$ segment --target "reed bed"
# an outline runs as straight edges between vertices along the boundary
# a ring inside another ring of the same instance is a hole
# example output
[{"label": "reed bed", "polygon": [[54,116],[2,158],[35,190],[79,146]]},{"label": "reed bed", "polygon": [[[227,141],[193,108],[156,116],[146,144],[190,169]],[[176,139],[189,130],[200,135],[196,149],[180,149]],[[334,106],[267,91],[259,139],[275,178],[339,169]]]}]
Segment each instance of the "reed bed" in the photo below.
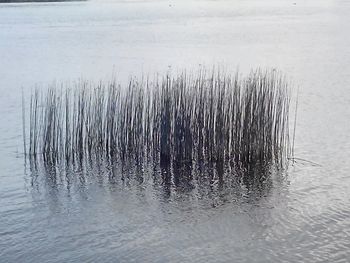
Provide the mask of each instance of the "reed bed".
[{"label": "reed bed", "polygon": [[291,153],[289,130],[290,93],[285,79],[279,72],[257,70],[246,76],[223,74],[216,70],[210,73],[203,71],[193,74],[182,73],[176,76],[167,75],[153,81],[132,79],[125,88],[115,82],[94,84],[87,82],[81,82],[73,87],[51,87],[44,91],[37,89],[32,92],[30,101],[28,154],[32,160],[42,159],[46,162],[54,163],[58,161],[75,162],[98,158],[126,160],[131,159],[138,161],[157,160],[161,163],[183,164],[203,160],[211,162],[229,162],[235,165],[263,163],[269,162],[283,166]]}]

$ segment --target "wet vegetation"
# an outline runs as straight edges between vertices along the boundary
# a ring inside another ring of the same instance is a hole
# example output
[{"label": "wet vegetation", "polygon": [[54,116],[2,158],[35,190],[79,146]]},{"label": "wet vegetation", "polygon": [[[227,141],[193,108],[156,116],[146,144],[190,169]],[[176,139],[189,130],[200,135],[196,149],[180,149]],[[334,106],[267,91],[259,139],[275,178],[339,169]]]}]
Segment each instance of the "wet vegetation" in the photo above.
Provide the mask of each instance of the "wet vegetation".
[{"label": "wet vegetation", "polygon": [[44,91],[37,89],[33,91],[30,99],[28,156],[32,162],[57,163],[81,163],[86,160],[133,161],[137,163],[154,162],[175,167],[182,167],[202,162],[211,163],[223,163],[237,167],[268,163],[283,167],[287,164],[292,151],[290,142],[289,127],[290,96],[287,83],[282,75],[275,71],[265,71],[257,70],[246,76],[224,74],[217,71],[209,72],[201,71],[196,74],[183,73],[177,76],[168,75],[151,81],[147,79],[131,79],[126,87],[122,87],[116,82],[94,84],[87,82],[79,82],[73,87],[51,87]]}]

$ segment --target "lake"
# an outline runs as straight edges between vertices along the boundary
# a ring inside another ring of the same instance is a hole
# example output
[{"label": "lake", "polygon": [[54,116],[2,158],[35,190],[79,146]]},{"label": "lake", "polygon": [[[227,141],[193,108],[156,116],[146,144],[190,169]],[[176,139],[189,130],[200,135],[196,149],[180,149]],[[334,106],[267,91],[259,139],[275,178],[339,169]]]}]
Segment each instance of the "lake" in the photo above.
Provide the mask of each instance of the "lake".
[{"label": "lake", "polygon": [[[0,262],[296,262],[347,262],[350,257],[350,164],[347,159],[350,154],[350,2],[343,0],[232,0],[146,1],[99,1],[52,3],[0,4]],[[149,165],[112,166],[103,162],[90,166],[76,167],[70,171],[41,167],[34,171],[23,156],[21,93],[27,99],[34,87],[43,88],[54,83],[65,84],[83,79],[95,82],[115,78],[123,84],[132,76],[153,76],[170,72],[175,74],[184,70],[194,72],[202,67],[220,67],[227,71],[247,73],[250,69],[259,67],[280,70],[288,76],[294,94],[299,93],[295,151],[296,163],[286,171],[268,171],[263,180],[255,180],[257,170],[251,175],[252,181],[226,167],[206,166],[195,166],[190,169],[171,170]]]}]

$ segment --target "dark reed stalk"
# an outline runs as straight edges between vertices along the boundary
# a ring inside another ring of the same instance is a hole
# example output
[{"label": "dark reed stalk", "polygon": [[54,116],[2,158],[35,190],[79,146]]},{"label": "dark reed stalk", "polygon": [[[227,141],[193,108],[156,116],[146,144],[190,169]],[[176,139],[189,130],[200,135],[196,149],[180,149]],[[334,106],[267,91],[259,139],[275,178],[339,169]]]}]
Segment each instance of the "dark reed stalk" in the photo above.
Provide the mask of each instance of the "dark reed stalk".
[{"label": "dark reed stalk", "polygon": [[76,83],[74,90],[52,87],[43,92],[36,89],[32,94],[30,102],[29,127],[29,156],[35,160],[42,156],[44,161],[52,163],[62,160],[79,163],[84,159],[102,158],[115,159],[133,159],[140,162],[146,158],[158,159],[162,163],[175,163],[179,165],[199,160],[214,162],[229,162],[236,165],[256,164],[269,162],[284,166],[292,153],[289,132],[289,117],[290,95],[286,80],[278,72],[257,70],[242,78],[237,74],[232,76],[216,71],[209,75],[203,70],[196,75],[181,74],[175,77],[167,76],[154,82],[131,79],[125,89],[113,81],[107,84],[101,82],[95,87],[86,82]]}]

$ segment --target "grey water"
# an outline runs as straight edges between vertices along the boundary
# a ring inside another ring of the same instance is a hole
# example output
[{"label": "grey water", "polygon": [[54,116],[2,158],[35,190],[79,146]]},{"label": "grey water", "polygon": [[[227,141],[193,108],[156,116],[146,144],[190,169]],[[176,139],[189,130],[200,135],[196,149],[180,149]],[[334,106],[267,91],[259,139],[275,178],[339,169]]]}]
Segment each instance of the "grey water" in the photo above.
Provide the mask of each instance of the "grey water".
[{"label": "grey water", "polygon": [[[47,3],[0,4],[0,262],[348,262],[350,255],[350,121],[350,2],[342,0],[229,0],[102,1]],[[287,74],[295,93],[299,93],[295,152],[296,162],[288,170],[278,171],[269,168],[242,174],[225,167],[199,165],[178,170],[149,165],[118,165],[103,163],[68,168],[39,166],[34,170],[23,155],[21,93],[27,98],[33,88],[46,86],[55,83],[59,85],[85,79],[97,82],[114,78],[123,83],[131,76],[150,76],[184,70],[194,71],[203,66],[219,66],[232,71],[248,72],[252,68],[275,68]]]}]

